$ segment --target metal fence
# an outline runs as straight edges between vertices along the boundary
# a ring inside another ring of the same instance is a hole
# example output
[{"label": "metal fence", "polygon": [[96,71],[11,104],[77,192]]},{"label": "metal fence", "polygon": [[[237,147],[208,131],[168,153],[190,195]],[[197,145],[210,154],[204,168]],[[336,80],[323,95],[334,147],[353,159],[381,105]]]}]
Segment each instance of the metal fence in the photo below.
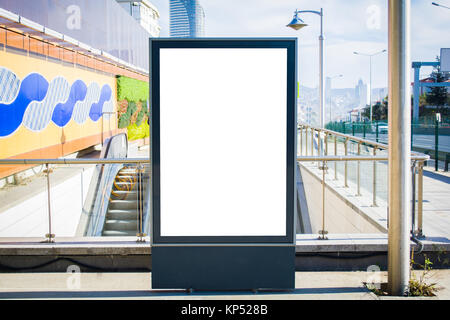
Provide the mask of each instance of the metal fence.
[{"label": "metal fence", "polygon": [[[37,186],[39,193],[38,199],[30,204],[32,212],[26,217],[17,209],[13,207],[12,213],[6,217],[12,219],[9,224],[14,224],[27,219],[34,225],[26,225],[9,237],[18,238],[37,237],[37,233],[45,231],[44,242],[55,242],[56,236],[61,237],[62,229],[75,222],[75,236],[80,237],[113,236],[136,236],[138,241],[145,241],[149,223],[147,212],[148,208],[148,191],[147,184],[149,177],[149,159],[136,159],[125,158],[121,159],[0,159],[0,166],[44,166],[43,175]],[[64,188],[57,188],[55,181],[62,176],[65,178],[61,181],[67,182],[67,173],[60,174],[61,169],[84,169],[90,165],[95,165],[90,187],[86,189],[86,185],[82,180],[67,184]],[[77,213],[70,206],[77,202],[81,190],[81,208],[76,207]],[[115,203],[116,207],[111,210],[107,210],[111,203]],[[123,218],[115,218],[114,215],[122,214]],[[29,233],[32,228],[36,229],[33,234]],[[120,170],[126,170],[121,177]],[[52,175],[56,177],[53,182]],[[73,213],[77,214],[76,220]],[[109,213],[112,217],[108,220]],[[71,198],[77,199],[71,202]],[[58,223],[55,227],[55,219]],[[106,175],[111,177],[105,179]],[[120,231],[114,230],[118,227]],[[3,224],[2,229],[6,228]]]},{"label": "metal fence", "polygon": [[[430,156],[434,163],[434,167],[437,172],[440,169],[447,171],[449,170],[450,155],[450,117],[442,117],[440,122],[432,118],[424,118],[417,122],[412,123],[411,128],[411,142],[412,150],[426,154]],[[383,121],[377,122],[331,122],[326,125],[326,129],[364,139],[378,142],[388,144],[388,123]]]},{"label": "metal fence", "polygon": [[[320,232],[322,240],[326,238],[325,221],[326,217],[325,208],[325,196],[326,176],[330,168],[336,182],[341,179],[345,188],[350,188],[350,180],[355,187],[356,196],[362,196],[362,189],[372,196],[372,207],[378,207],[378,200],[382,199],[386,205],[386,215],[388,203],[388,145],[379,142],[371,141],[334,131],[312,127],[305,125],[300,125],[298,129],[299,141],[297,160],[301,163],[317,163],[319,168],[322,172],[322,213],[323,227]],[[413,210],[413,230],[415,235],[423,236],[423,166],[429,159],[428,155],[412,152],[411,166],[413,181],[413,197],[414,201]],[[331,168],[327,165],[332,162]],[[417,204],[415,202],[417,192]]]}]

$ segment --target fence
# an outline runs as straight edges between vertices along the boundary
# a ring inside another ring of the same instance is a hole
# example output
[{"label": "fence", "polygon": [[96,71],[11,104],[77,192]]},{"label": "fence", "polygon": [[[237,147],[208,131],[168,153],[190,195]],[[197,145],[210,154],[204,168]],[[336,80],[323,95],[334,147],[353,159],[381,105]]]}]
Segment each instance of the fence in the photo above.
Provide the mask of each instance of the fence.
[{"label": "fence", "polygon": [[[437,172],[440,168],[447,172],[450,160],[450,117],[443,117],[439,123],[435,118],[424,118],[417,122],[411,124],[411,144],[412,150],[429,155],[434,161],[434,167]],[[388,143],[388,122],[378,121],[380,122],[331,122],[326,125],[326,129],[360,138],[374,141],[386,144]]]}]

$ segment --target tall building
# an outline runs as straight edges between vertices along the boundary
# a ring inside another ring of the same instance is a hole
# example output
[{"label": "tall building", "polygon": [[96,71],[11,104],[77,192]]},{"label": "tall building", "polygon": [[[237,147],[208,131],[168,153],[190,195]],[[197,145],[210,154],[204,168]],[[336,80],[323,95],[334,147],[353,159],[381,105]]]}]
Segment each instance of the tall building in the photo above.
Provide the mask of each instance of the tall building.
[{"label": "tall building", "polygon": [[357,86],[356,86],[355,90],[356,104],[357,102],[359,108],[363,108],[367,106],[368,104],[368,94],[367,89],[368,91],[368,86],[360,79]]},{"label": "tall building", "polygon": [[198,0],[170,0],[170,37],[180,37],[185,38],[189,37],[193,38],[197,37],[201,37],[205,35],[204,24],[205,18],[205,14],[203,9],[200,5]]},{"label": "tall building", "polygon": [[160,31],[159,21],[160,15],[158,10],[150,1],[146,0],[140,0],[136,1],[132,0],[116,0],[120,5],[123,8],[153,37],[159,37]]}]

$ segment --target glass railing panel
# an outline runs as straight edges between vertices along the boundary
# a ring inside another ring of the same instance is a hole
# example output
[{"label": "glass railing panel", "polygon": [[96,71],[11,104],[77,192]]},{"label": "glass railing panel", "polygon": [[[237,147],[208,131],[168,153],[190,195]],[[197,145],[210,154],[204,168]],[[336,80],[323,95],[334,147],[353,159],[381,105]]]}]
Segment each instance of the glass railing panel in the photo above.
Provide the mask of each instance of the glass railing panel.
[{"label": "glass railing panel", "polygon": [[[0,168],[5,171],[12,170],[16,173],[2,180],[0,191],[0,238],[41,238],[44,240],[46,234],[53,233],[49,227],[49,222],[48,182],[50,182],[50,188],[52,188],[52,179],[47,180],[47,167],[44,165],[23,166],[25,165],[5,165]],[[50,167],[49,172],[52,173],[54,169]],[[55,205],[50,201],[50,208]],[[58,179],[58,172],[54,179]]]},{"label": "glass railing panel", "polygon": [[[89,159],[87,163],[82,159],[68,159],[49,165],[49,175],[47,175],[47,164],[38,165],[12,176],[0,187],[0,238],[37,238],[43,241],[54,241],[63,238],[109,237],[138,237],[142,240],[149,235],[150,189],[150,167],[147,159],[135,160],[129,163],[108,163],[94,164],[100,160]],[[26,174],[30,176],[17,183],[17,180]],[[17,171],[18,164],[12,165]]]}]

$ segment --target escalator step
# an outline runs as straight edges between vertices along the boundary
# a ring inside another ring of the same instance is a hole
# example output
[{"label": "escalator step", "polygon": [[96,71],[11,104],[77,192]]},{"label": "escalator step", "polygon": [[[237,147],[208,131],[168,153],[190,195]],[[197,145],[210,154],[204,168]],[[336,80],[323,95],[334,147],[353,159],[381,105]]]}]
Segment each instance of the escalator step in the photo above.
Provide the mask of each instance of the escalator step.
[{"label": "escalator step", "polygon": [[127,210],[119,210],[109,209],[107,213],[107,219],[116,220],[130,220],[137,219],[138,215],[137,210],[131,210],[133,211]]}]

